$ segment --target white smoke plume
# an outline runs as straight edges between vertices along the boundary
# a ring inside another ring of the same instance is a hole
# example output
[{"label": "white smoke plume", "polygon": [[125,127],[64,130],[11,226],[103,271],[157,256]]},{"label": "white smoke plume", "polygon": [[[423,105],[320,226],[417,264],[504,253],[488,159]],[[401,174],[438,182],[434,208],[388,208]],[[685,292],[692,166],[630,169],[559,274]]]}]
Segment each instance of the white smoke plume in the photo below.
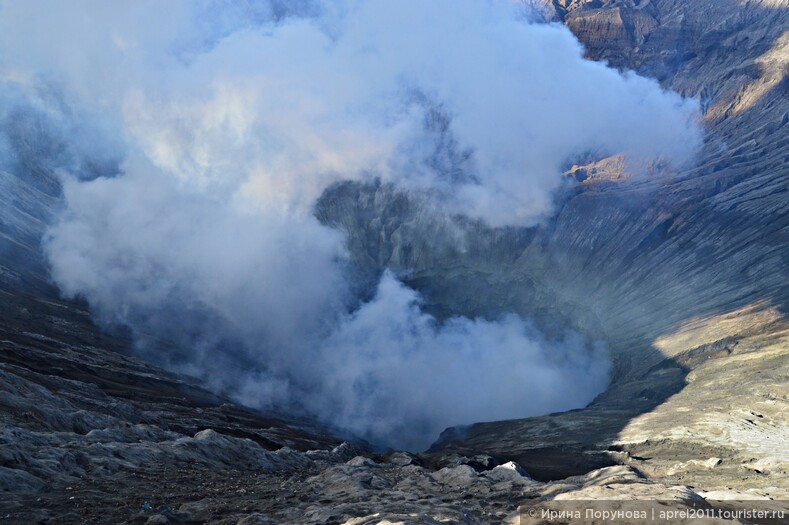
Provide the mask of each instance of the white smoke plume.
[{"label": "white smoke plume", "polygon": [[461,213],[494,225],[532,226],[551,214],[553,195],[562,185],[561,168],[571,156],[590,151],[622,153],[637,159],[661,159],[680,164],[690,161],[701,136],[694,123],[696,104],[661,89],[656,82],[583,59],[580,43],[560,25],[530,23],[522,4],[495,0],[236,2],[167,2],[3,2],[0,6],[0,70],[5,88],[33,90],[42,85],[54,86],[70,104],[102,119],[103,134],[118,129],[117,136],[94,136],[94,148],[122,148],[121,175],[87,180],[62,165],[66,208],[47,236],[46,248],[54,279],[66,295],[85,297],[100,319],[132,327],[148,355],[204,378],[210,385],[255,406],[298,404],[329,421],[380,444],[420,449],[446,425],[526,416],[583,406],[606,386],[609,366],[603,352],[569,333],[563,341],[547,341],[527,322],[505,312],[498,322],[455,318],[441,324],[420,311],[420,297],[385,272],[374,299],[362,305],[352,294],[342,236],[312,217],[313,201],[334,181],[378,178],[410,190],[430,192],[438,213]]}]

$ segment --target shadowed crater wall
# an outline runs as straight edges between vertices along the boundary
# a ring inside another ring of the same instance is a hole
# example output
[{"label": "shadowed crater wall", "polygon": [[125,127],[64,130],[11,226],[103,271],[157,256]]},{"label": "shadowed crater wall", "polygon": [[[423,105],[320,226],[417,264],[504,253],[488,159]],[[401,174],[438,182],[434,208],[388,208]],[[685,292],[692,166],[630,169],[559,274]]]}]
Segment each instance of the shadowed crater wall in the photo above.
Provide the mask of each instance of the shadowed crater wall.
[{"label": "shadowed crater wall", "polygon": [[[316,207],[319,219],[348,233],[350,251],[359,266],[372,273],[391,267],[407,283],[423,292],[436,313],[488,316],[507,310],[536,319],[545,330],[568,324],[590,337],[608,341],[614,355],[615,372],[611,388],[586,409],[548,417],[480,425],[447,431],[431,451],[485,452],[518,461],[536,475],[549,479],[583,472],[606,462],[621,461],[622,446],[612,444],[639,415],[651,412],[686,387],[690,370],[737,353],[738,341],[763,333],[765,339],[750,348],[785,348],[783,319],[789,297],[789,177],[786,60],[787,9],[750,2],[573,2],[556,11],[587,46],[588,55],[659,78],[664,85],[703,100],[707,132],[703,153],[696,168],[657,179],[588,178],[577,184],[550,223],[534,228],[488,228],[478,223],[426,213],[424,202],[384,184],[343,183],[327,190]],[[776,362],[767,351],[762,364],[758,359],[735,366],[742,378],[757,377]],[[713,327],[700,336],[661,346],[659,339],[695,324]],[[701,408],[706,393],[691,389]],[[602,26],[620,35],[609,39]],[[781,375],[771,377],[776,386],[781,384]],[[729,410],[716,404],[712,410]]]}]

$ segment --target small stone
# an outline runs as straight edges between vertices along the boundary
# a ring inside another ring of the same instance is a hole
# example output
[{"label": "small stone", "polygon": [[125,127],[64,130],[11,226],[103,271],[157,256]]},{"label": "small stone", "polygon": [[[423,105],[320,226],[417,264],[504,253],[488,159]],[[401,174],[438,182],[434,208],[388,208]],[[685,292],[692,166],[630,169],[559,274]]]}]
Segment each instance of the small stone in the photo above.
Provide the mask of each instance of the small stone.
[{"label": "small stone", "polygon": [[369,458],[362,456],[357,456],[346,462],[346,464],[350,466],[361,467],[378,467],[379,465],[375,462]]},{"label": "small stone", "polygon": [[401,467],[415,463],[415,459],[413,455],[405,452],[395,452],[388,457],[388,462]]},{"label": "small stone", "polygon": [[722,458],[712,457],[707,460],[703,462],[703,466],[710,469],[715,467],[722,463]]}]

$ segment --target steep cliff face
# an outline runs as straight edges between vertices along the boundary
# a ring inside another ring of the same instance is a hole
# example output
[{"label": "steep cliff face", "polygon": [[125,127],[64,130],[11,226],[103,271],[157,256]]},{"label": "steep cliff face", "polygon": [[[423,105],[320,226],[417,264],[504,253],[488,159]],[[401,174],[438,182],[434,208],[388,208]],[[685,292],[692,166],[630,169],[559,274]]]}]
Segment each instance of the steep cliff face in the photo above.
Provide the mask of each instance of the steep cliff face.
[{"label": "steep cliff face", "polygon": [[[611,185],[589,178],[574,188],[575,194],[564,200],[551,224],[532,231],[490,230],[479,224],[462,223],[445,226],[446,218],[432,218],[414,198],[383,186],[344,185],[330,190],[319,205],[318,216],[349,231],[352,250],[366,263],[399,268],[415,281],[443,273],[456,274],[464,267],[493,275],[500,264],[518,275],[507,282],[535,281],[557,298],[596,311],[603,326],[611,324],[614,332],[653,335],[664,327],[698,313],[717,311],[722,305],[729,310],[763,297],[779,303],[787,298],[786,270],[787,136],[787,94],[784,33],[789,25],[789,14],[773,4],[725,2],[707,4],[678,2],[611,2],[593,9],[599,2],[578,3],[565,17],[594,58],[609,59],[613,64],[659,78],[667,87],[701,99],[706,110],[707,138],[696,167],[670,176]],[[625,9],[654,12],[661,24],[642,47],[613,43],[594,28],[573,27],[570,17],[617,14]],[[478,294],[474,289],[460,310],[484,311],[487,298],[474,301]],[[434,284],[435,303],[448,304],[439,294],[464,292]],[[662,36],[681,19],[683,31],[672,40]],[[443,228],[445,242],[434,234],[421,240],[422,231],[434,232]],[[714,40],[714,56],[698,56]],[[488,295],[505,298],[508,294],[501,288]],[[621,51],[634,52],[635,59],[613,54]],[[676,48],[691,49],[683,57],[676,57]],[[758,89],[762,97],[749,95]]]},{"label": "steep cliff face", "polygon": [[[778,467],[735,483],[748,462],[774,453],[758,447],[767,439],[785,441],[787,399],[782,392],[788,347],[784,317],[789,296],[789,162],[787,154],[789,112],[786,37],[789,26],[789,7],[779,2],[646,2],[554,2],[557,13],[587,47],[588,56],[659,79],[666,87],[702,99],[707,133],[696,167],[657,178],[640,177],[626,181],[585,177],[566,195],[550,223],[531,230],[493,229],[466,221],[433,216],[415,199],[385,186],[340,185],[326,193],[318,208],[321,219],[348,232],[351,249],[362,266],[394,268],[435,305],[435,311],[484,316],[510,310],[538,320],[546,329],[567,323],[610,344],[617,367],[612,388],[585,411],[547,418],[482,425],[447,434],[435,450],[481,451],[516,460],[549,478],[606,461],[621,461],[621,442],[648,449],[651,463],[643,471],[665,474],[668,462],[684,475],[703,469],[694,462],[706,454],[736,458],[726,476],[719,471],[715,486],[773,486],[786,471],[785,457]],[[737,430],[737,445],[726,445],[716,436]],[[737,412],[763,414],[750,427]],[[582,454],[577,466],[569,466],[566,459],[571,450]],[[693,338],[679,336],[694,326]],[[727,399],[716,397],[726,384]],[[669,449],[684,450],[682,459]]]}]

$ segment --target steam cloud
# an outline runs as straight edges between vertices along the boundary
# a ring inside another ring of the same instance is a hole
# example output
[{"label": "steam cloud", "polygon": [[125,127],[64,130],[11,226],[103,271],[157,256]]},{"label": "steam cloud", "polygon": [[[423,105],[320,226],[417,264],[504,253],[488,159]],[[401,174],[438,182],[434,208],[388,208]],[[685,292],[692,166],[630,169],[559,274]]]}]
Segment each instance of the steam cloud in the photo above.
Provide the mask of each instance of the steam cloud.
[{"label": "steam cloud", "polygon": [[551,213],[553,195],[562,183],[561,168],[571,156],[590,151],[627,154],[631,159],[666,159],[678,164],[690,161],[701,136],[693,123],[697,104],[663,90],[653,81],[587,61],[577,40],[560,25],[530,23],[523,4],[482,0],[295,2],[217,2],[196,2],[154,2],[3,2],[0,22],[3,92],[23,92],[40,104],[42,86],[55,90],[70,109],[65,118],[80,123],[59,126],[66,142],[75,128],[82,153],[104,159],[118,152],[121,172],[86,175],[73,160],[60,165],[66,208],[48,234],[45,246],[54,278],[66,295],[85,297],[100,319],[132,327],[144,352],[254,406],[298,404],[326,420],[383,445],[422,449],[447,425],[540,414],[583,406],[607,385],[609,366],[604,350],[569,332],[561,341],[548,341],[526,320],[504,313],[498,322],[457,317],[440,323],[420,310],[422,298],[385,271],[370,302],[354,296],[342,235],[318,222],[312,215],[313,203],[332,182],[378,178],[412,191],[428,191],[438,213],[461,213],[494,225],[532,226]]}]

